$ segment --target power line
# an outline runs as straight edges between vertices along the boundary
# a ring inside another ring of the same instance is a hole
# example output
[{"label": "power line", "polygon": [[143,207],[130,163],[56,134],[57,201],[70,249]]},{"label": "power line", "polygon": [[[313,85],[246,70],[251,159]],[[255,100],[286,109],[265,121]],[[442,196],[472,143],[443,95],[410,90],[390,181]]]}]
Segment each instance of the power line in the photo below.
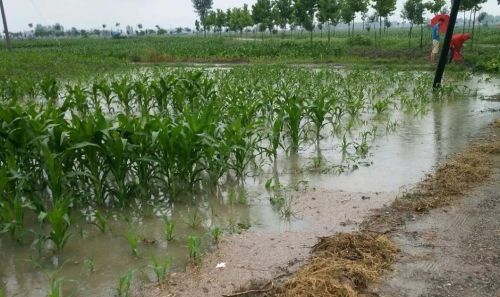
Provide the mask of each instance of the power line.
[{"label": "power line", "polygon": [[11,46],[9,34],[6,17],[3,2],[3,0],[0,0],[0,8],[3,21],[4,32],[5,34],[6,44],[7,50],[11,50]]}]

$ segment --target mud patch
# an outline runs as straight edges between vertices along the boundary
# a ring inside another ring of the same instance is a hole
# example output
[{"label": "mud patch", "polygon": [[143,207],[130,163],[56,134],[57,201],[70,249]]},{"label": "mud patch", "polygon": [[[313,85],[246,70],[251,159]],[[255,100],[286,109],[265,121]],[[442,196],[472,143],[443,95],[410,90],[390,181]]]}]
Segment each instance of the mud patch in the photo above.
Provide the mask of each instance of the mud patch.
[{"label": "mud patch", "polygon": [[500,156],[496,155],[495,169],[490,181],[466,194],[464,198],[450,207],[432,210],[427,214],[414,221],[408,222],[393,233],[392,238],[401,249],[401,254],[396,264],[392,267],[393,272],[389,273],[382,284],[377,285],[372,289],[380,296],[393,297],[415,297],[419,296],[434,297],[440,296],[457,297],[490,297],[499,296],[500,290],[500,250],[500,198],[498,194],[500,178]]}]

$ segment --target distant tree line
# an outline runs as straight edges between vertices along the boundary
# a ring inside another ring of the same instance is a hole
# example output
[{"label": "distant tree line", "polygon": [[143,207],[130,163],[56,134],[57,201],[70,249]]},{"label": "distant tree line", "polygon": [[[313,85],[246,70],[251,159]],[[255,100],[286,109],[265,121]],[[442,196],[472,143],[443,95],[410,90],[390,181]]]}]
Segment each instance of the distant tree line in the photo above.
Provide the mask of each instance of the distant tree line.
[{"label": "distant tree line", "polygon": [[[250,7],[246,4],[241,7],[234,7],[225,11],[221,9],[213,9],[213,0],[192,0],[193,6],[199,18],[195,23],[196,30],[205,34],[210,31],[217,32],[230,31],[242,33],[247,28],[251,28],[260,32],[267,32],[276,33],[278,29],[284,31],[288,28],[292,31],[297,27],[310,32],[311,40],[315,29],[323,30],[326,26],[328,30],[328,40],[330,40],[330,31],[332,27],[335,35],[335,27],[342,22],[348,26],[348,35],[353,34],[356,16],[361,17],[363,29],[369,31],[378,24],[378,35],[382,36],[382,31],[392,26],[389,18],[396,11],[396,0],[257,0],[255,4]],[[446,0],[433,0],[424,2],[424,0],[406,0],[401,17],[409,22],[410,26],[409,38],[411,43],[411,35],[414,26],[420,26],[421,44],[423,39],[424,17],[426,13],[436,14],[440,13],[447,13]],[[464,31],[465,29],[465,16],[467,12],[474,16],[473,27],[476,22],[476,14],[487,0],[462,0],[461,9],[464,14]],[[469,25],[471,22],[471,17],[469,17]],[[371,7],[372,13],[368,14]]]},{"label": "distant tree line", "polygon": [[127,25],[124,32],[121,28],[121,25],[118,21],[111,30],[106,24],[102,24],[102,29],[92,29],[88,30],[84,29],[77,29],[76,27],[72,27],[69,29],[65,29],[61,24],[57,23],[53,25],[45,25],[28,23],[29,31],[19,32],[9,32],[14,38],[31,37],[43,38],[48,37],[87,37],[91,35],[96,36],[116,36],[116,34],[120,35],[121,33],[125,33],[130,36],[133,35],[139,36],[150,35],[183,34],[192,32],[192,29],[188,27],[177,27],[169,30],[162,28],[157,24],[154,29],[146,29],[142,24],[138,24],[135,26]]}]

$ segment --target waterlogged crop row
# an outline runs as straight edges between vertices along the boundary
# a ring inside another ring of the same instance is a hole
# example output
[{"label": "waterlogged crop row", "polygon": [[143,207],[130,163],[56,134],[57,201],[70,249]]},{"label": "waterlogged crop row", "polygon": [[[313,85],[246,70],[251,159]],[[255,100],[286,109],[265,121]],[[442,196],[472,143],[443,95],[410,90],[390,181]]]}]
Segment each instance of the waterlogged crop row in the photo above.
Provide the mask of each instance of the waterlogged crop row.
[{"label": "waterlogged crop row", "polygon": [[0,85],[0,168],[0,229],[18,239],[25,234],[25,216],[29,213],[50,230],[46,236],[61,250],[68,241],[72,210],[88,207],[96,208],[133,206],[137,201],[172,202],[181,199],[183,193],[207,192],[233,180],[243,183],[248,171],[266,164],[273,164],[284,152],[293,153],[314,143],[320,149],[322,139],[329,134],[345,141],[345,133],[364,117],[381,115],[397,108],[420,113],[433,99],[450,96],[454,92],[452,87],[444,87],[439,94],[431,93],[429,76],[413,73],[313,70],[286,68],[251,67],[226,70],[157,70],[111,77],[100,77],[88,83],[64,83],[50,78],[39,81],[9,81]]}]

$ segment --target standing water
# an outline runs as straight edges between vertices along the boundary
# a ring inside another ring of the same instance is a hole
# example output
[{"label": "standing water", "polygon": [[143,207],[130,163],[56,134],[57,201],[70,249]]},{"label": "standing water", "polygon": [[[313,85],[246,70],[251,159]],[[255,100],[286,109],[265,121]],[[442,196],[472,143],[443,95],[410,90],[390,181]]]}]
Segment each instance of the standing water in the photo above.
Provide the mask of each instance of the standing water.
[{"label": "standing water", "polygon": [[[184,204],[144,206],[139,209],[118,212],[114,217],[107,218],[107,228],[103,233],[96,226],[86,223],[84,213],[72,226],[72,237],[61,256],[43,254],[39,256],[36,244],[14,242],[7,236],[0,237],[0,287],[4,287],[7,296],[43,297],[62,279],[63,296],[116,296],[119,276],[131,269],[135,272],[134,285],[152,282],[156,279],[151,268],[153,254],[160,258],[169,257],[173,260],[170,271],[183,270],[188,261],[187,237],[194,234],[204,240],[203,250],[207,251],[213,248],[211,230],[218,228],[227,233],[243,232],[246,228],[258,228],[275,231],[306,228],[307,223],[296,218],[286,223],[269,202],[269,195],[264,185],[273,176],[269,171],[248,179],[243,193],[236,189],[224,189],[225,200],[208,195],[199,198],[202,202],[192,206]],[[500,80],[486,81],[484,77],[474,77],[467,83],[470,88],[478,88],[477,96],[463,100],[432,104],[429,111],[420,116],[416,116],[398,112],[391,116],[398,126],[395,133],[386,133],[384,125],[375,119],[371,122],[378,132],[370,144],[370,151],[363,166],[356,170],[350,168],[341,174],[327,173],[313,173],[307,170],[295,170],[308,167],[316,153],[314,145],[299,152],[298,158],[282,157],[278,165],[279,178],[282,184],[291,184],[302,181],[315,188],[353,192],[394,192],[413,185],[420,180],[437,164],[449,155],[463,150],[468,144],[470,139],[476,136],[493,120],[498,117],[500,101],[487,99],[500,93]],[[338,156],[338,143],[328,138],[321,146],[322,156],[327,160],[335,160]],[[165,216],[175,223],[173,240],[167,241],[165,235]],[[131,235],[137,238],[138,244],[138,254],[134,255],[126,237]]]}]

